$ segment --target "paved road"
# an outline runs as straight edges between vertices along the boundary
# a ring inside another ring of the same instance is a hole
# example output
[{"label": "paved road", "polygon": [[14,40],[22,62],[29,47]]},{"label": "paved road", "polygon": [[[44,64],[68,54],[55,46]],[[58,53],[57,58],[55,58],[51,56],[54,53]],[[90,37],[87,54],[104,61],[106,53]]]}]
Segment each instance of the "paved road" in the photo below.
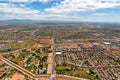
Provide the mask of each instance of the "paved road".
[{"label": "paved road", "polygon": [[51,44],[52,52],[52,60],[51,58],[52,62],[52,73],[50,79],[51,80],[56,80],[56,75],[55,66],[56,68],[55,61],[55,56],[54,45],[55,45],[54,42],[54,36],[52,39],[52,46]]},{"label": "paved road", "polygon": [[52,74],[53,72],[53,53],[48,53],[48,57],[47,62],[48,65],[47,74]]},{"label": "paved road", "polygon": [[0,57],[0,60],[12,67],[16,69],[22,73],[28,76],[33,79],[37,80],[43,77],[48,78],[51,76],[49,75],[36,75],[22,67],[18,65],[7,59],[2,57]]},{"label": "paved road", "polygon": [[[55,63],[54,56],[55,58],[54,49],[54,38],[52,38],[52,43],[51,47],[52,49],[52,53],[50,53],[50,56],[48,55],[50,59],[50,63],[48,65],[48,70],[50,71],[48,71],[46,75],[36,75],[31,72],[20,66],[5,58],[1,57],[0,56],[0,60],[1,60],[5,63],[14,68],[26,75],[29,76],[29,77],[34,79],[37,80],[42,77],[47,77],[51,80],[56,80],[56,79],[55,75],[56,77],[55,69]],[[5,54],[16,53],[20,53],[22,50],[31,48],[32,47],[28,47],[26,48],[20,49],[12,52],[6,53],[2,53]],[[51,57],[51,55],[52,55],[52,56]],[[51,69],[49,69],[49,68],[50,68]]]},{"label": "paved road", "polygon": [[81,78],[70,76],[66,75],[62,75],[58,74],[57,77],[64,77],[73,79],[78,80],[88,80],[90,79]]}]

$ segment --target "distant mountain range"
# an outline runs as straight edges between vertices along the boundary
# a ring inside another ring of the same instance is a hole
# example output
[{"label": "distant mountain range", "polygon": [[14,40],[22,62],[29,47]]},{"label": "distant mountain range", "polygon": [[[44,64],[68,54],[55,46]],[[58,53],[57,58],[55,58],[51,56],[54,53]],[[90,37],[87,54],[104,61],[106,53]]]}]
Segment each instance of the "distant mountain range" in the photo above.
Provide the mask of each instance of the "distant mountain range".
[{"label": "distant mountain range", "polygon": [[36,20],[32,20],[26,19],[27,20],[17,19],[13,19],[11,20],[0,20],[0,23],[33,23],[40,22]]},{"label": "distant mountain range", "polygon": [[[90,23],[95,24],[102,24],[100,23],[105,24],[109,24],[111,23],[109,22],[89,22],[75,21],[59,21],[55,20],[57,21],[53,20],[37,20],[23,19],[13,19],[9,20],[0,20],[0,23],[74,23],[72,24],[76,23],[79,24],[84,23],[82,24],[86,23],[84,24],[88,23],[92,24]],[[116,23],[112,23],[110,24],[115,24]],[[119,22],[118,24],[120,24]]]}]

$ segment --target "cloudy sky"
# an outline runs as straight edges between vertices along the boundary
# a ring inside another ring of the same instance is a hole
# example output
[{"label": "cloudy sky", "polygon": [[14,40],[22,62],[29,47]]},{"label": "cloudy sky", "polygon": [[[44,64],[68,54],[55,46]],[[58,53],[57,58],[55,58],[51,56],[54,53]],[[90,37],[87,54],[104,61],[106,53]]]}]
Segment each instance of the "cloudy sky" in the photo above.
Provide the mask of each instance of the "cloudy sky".
[{"label": "cloudy sky", "polygon": [[66,21],[83,21],[100,22],[120,22],[120,0],[0,0],[0,20],[20,19],[24,19],[39,20],[49,20]]}]

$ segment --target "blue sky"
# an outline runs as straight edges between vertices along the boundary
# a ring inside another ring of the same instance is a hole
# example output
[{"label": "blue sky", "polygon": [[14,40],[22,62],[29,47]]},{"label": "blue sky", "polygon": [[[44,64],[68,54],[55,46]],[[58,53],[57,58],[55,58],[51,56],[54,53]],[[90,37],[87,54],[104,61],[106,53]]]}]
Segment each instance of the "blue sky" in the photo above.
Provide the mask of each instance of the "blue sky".
[{"label": "blue sky", "polygon": [[0,20],[20,19],[24,19],[39,20],[47,20],[64,21],[80,21],[97,22],[120,22],[120,0],[0,0]]}]

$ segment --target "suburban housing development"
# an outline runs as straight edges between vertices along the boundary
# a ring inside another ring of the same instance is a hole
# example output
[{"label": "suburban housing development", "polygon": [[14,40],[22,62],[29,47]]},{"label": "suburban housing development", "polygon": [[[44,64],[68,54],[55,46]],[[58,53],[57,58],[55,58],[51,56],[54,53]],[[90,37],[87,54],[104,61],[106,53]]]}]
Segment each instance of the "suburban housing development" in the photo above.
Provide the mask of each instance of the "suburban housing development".
[{"label": "suburban housing development", "polygon": [[116,24],[106,23],[107,24],[101,23],[87,23],[73,24],[68,23],[64,24],[60,23],[53,24],[55,23],[46,23],[44,24],[36,23],[6,24],[1,23],[3,24],[0,24],[0,80],[120,80],[120,28],[120,24],[114,23]]}]

